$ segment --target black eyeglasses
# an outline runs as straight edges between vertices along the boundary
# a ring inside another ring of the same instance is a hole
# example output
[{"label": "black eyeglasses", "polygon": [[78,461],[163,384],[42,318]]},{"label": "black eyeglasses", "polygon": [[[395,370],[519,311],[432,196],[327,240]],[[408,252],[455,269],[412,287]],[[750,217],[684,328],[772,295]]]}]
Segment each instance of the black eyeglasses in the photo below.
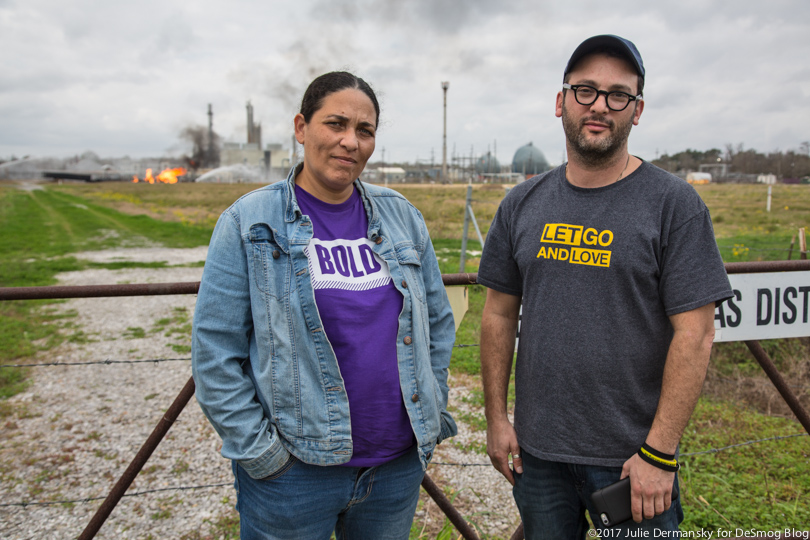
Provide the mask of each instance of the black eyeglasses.
[{"label": "black eyeglasses", "polygon": [[607,105],[610,110],[618,112],[626,109],[630,102],[643,99],[641,95],[633,96],[624,92],[618,91],[609,92],[597,89],[588,85],[572,85],[567,83],[563,83],[563,88],[572,90],[578,103],[585,106],[589,106],[596,102],[600,94],[605,95]]}]

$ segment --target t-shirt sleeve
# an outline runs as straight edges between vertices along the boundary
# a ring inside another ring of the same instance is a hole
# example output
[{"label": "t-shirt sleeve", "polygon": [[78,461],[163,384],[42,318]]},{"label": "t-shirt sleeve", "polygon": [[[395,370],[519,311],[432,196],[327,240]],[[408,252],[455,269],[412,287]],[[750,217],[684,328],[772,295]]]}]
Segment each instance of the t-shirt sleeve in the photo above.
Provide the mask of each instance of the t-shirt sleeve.
[{"label": "t-shirt sleeve", "polygon": [[514,251],[511,223],[513,205],[511,198],[507,196],[501,203],[498,209],[488,232],[479,266],[478,277],[478,283],[500,292],[517,296],[522,296],[523,282],[521,272],[513,255]]},{"label": "t-shirt sleeve", "polygon": [[668,316],[692,310],[713,302],[724,301],[732,296],[732,291],[715,238],[708,209],[704,205],[703,209],[669,232],[664,248],[660,284],[660,296]]}]

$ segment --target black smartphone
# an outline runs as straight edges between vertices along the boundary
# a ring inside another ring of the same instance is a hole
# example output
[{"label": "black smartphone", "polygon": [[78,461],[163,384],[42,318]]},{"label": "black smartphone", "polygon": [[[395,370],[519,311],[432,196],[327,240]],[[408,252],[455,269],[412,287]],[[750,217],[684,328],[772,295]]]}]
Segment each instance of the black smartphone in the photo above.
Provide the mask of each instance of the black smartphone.
[{"label": "black smartphone", "polygon": [[631,493],[630,478],[626,477],[618,482],[596,491],[591,495],[591,499],[597,512],[597,516],[591,516],[595,526],[598,519],[604,527],[611,527],[628,520],[632,518],[631,503]]},{"label": "black smartphone", "polygon": [[[631,501],[631,493],[630,478],[627,477],[619,481],[606,487],[596,491],[591,496],[592,501],[597,512],[597,516],[591,516],[592,520],[598,519],[604,527],[610,527],[624,522],[632,518]],[[673,502],[678,496],[678,489],[673,485],[672,498]]]}]

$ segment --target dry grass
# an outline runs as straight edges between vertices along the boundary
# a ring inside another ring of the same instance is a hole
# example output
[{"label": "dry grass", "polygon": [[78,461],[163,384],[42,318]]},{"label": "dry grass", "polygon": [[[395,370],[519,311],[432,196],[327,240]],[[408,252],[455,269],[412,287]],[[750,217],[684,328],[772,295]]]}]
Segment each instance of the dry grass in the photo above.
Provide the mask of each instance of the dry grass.
[{"label": "dry grass", "polygon": [[[118,182],[99,183],[65,183],[61,185],[50,185],[52,189],[87,198],[93,202],[130,214],[144,214],[157,219],[213,227],[221,212],[241,196],[263,186],[256,184],[211,184],[203,183],[153,184]],[[391,187],[403,194],[423,213],[432,237],[461,239],[463,224],[463,211],[466,198],[466,185],[402,184]],[[477,185],[473,187],[473,207],[476,219],[484,235],[487,231],[505,191],[503,184]],[[473,238],[475,234],[471,226],[470,234]]]},{"label": "dry grass", "polygon": [[[794,418],[793,413],[772,382],[760,368],[743,343],[721,345],[715,345],[714,358],[710,365],[703,391],[707,395],[718,397],[729,401],[742,403],[766,415],[790,418]],[[779,371],[791,390],[805,409],[810,411],[810,338],[801,338],[793,340],[783,340],[788,345],[768,352]],[[741,355],[747,356],[747,361],[741,361]]]},{"label": "dry grass", "polygon": [[783,230],[795,232],[798,228],[807,226],[810,221],[810,185],[785,185],[781,184],[772,186],[771,212],[766,211],[768,186],[759,184],[709,184],[694,186],[711,211],[717,238],[724,238],[753,234],[768,234]]},{"label": "dry grass", "polygon": [[[162,220],[183,222],[212,227],[222,211],[242,195],[262,186],[257,184],[209,184],[181,183],[172,185],[117,182],[100,183],[66,183],[52,188],[88,198],[93,201],[129,214],[145,214]],[[758,184],[711,184],[694,186],[711,210],[718,240],[747,235],[765,237],[776,234],[790,238],[798,229],[810,223],[810,185],[776,185],[772,187],[771,213],[766,211],[767,186]],[[401,184],[389,186],[406,196],[423,214],[434,238],[460,239],[462,234],[464,204],[467,185]],[[473,209],[481,231],[485,234],[508,187],[500,184],[476,184],[473,188]],[[470,236],[475,237],[471,227]]]},{"label": "dry grass", "polygon": [[154,184],[118,182],[89,183],[67,183],[51,188],[85,198],[96,203],[132,215],[142,214],[165,221],[174,221],[212,227],[223,210],[244,194],[262,186],[251,184],[197,184],[193,183],[163,184]]}]

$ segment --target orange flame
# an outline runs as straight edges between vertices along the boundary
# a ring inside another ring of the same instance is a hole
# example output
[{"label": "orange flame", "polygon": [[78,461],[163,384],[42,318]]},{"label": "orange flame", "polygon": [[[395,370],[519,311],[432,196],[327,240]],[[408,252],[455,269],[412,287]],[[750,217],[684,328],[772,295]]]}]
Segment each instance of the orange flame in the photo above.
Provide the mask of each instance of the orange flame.
[{"label": "orange flame", "polygon": [[161,182],[171,184],[177,183],[178,179],[177,177],[185,174],[186,170],[181,167],[177,167],[179,168],[166,169],[159,174],[156,179]]},{"label": "orange flame", "polygon": [[165,169],[156,176],[153,176],[151,168],[146,169],[146,173],[144,179],[140,180],[137,176],[133,176],[133,183],[146,182],[150,184],[155,184],[157,182],[169,184],[174,184],[178,182],[178,177],[186,174],[186,169],[181,167],[170,169]]}]

